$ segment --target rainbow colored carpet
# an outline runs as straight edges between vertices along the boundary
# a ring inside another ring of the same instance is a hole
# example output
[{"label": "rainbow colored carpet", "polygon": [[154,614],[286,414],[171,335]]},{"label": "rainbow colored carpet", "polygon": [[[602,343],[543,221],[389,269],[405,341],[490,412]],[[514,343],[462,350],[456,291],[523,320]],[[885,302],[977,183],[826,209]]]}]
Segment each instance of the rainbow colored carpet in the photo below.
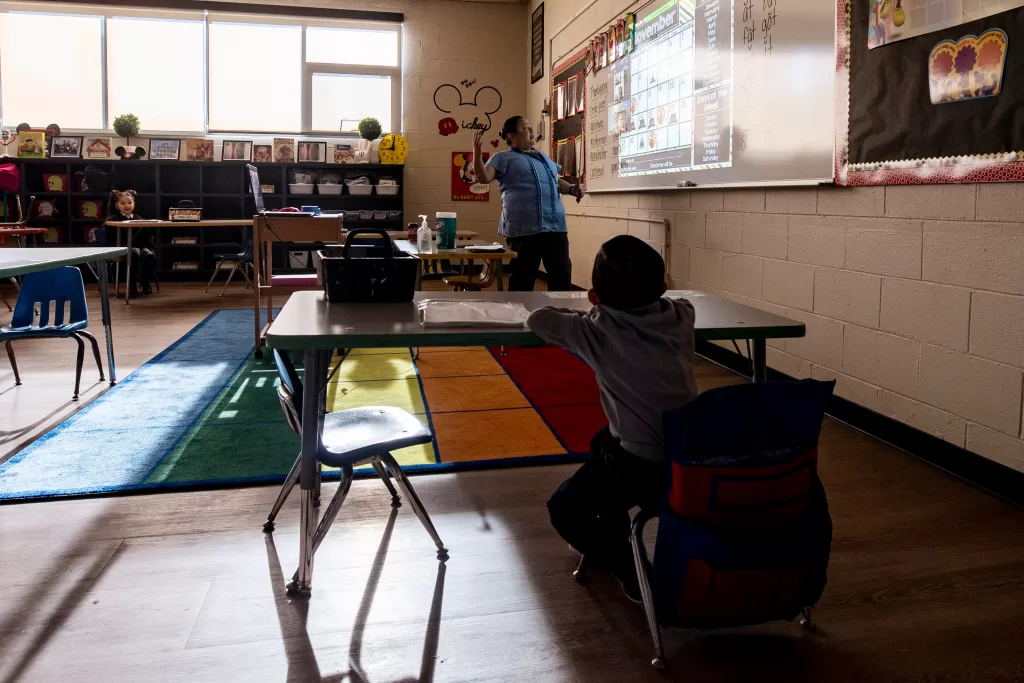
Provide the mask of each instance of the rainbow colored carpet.
[{"label": "rainbow colored carpet", "polygon": [[[272,362],[252,359],[252,311],[223,310],[216,311],[179,341],[50,432],[0,466],[0,501],[32,498],[185,487],[198,488],[282,481],[299,451],[299,439],[286,425],[275,393],[280,379]],[[351,351],[328,388],[328,411],[371,405],[394,405],[417,415],[435,433],[432,444],[397,451],[394,455],[408,471],[441,471],[575,461],[587,456],[590,436],[606,424],[594,375],[582,361],[556,347],[509,348],[503,356],[496,348],[423,348],[417,360],[408,349],[368,349]]]}]

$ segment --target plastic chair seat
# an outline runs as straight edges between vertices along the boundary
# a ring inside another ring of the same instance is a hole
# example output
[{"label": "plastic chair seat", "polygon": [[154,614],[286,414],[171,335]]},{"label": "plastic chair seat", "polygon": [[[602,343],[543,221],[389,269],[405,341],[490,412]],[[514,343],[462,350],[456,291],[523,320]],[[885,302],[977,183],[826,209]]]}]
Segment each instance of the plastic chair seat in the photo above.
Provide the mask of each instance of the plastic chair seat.
[{"label": "plastic chair seat", "polygon": [[355,464],[372,457],[401,448],[428,443],[433,439],[430,431],[414,416],[400,409],[391,407],[362,407],[325,415],[322,436],[322,447],[319,460],[330,467],[341,467]]},{"label": "plastic chair seat", "polygon": [[38,338],[53,337],[57,338],[70,336],[73,333],[87,328],[88,322],[87,320],[56,326],[49,326],[45,327],[33,326],[8,326],[0,327],[0,341],[9,338],[17,338],[21,339],[30,338]]}]

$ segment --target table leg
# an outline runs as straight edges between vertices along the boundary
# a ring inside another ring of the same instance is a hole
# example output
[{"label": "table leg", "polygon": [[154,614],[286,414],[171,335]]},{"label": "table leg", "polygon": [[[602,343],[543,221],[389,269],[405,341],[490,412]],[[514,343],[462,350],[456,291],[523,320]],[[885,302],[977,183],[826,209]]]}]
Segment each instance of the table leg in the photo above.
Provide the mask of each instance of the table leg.
[{"label": "table leg", "polygon": [[422,276],[423,270],[427,263],[426,261],[421,260],[416,270],[415,283],[415,291],[422,291]]},{"label": "table leg", "polygon": [[321,388],[325,377],[324,360],[328,352],[308,348],[304,355],[304,377],[299,484],[300,488],[300,534],[299,565],[292,579],[286,586],[288,593],[309,596],[311,592],[314,555],[314,536],[317,523],[317,515],[313,505],[316,492],[317,464],[317,451],[325,397]]},{"label": "table leg", "polygon": [[131,282],[130,278],[131,272],[132,250],[133,240],[133,228],[128,228],[128,234],[126,259],[126,288],[125,301],[126,305],[130,303],[131,286]]},{"label": "table leg", "polygon": [[253,276],[254,300],[254,336],[255,350],[254,354],[257,359],[262,358],[261,339],[261,325],[260,314],[261,310],[262,262],[262,244],[259,240],[254,240],[254,256],[255,264]]},{"label": "table leg", "polygon": [[503,263],[503,259],[496,259],[496,263],[495,268],[497,283],[496,284],[498,291],[504,291],[504,282]]},{"label": "table leg", "polygon": [[[114,294],[115,298],[119,297],[120,289],[120,281],[119,277],[120,269],[120,258],[115,263],[115,292]],[[121,247],[121,231],[119,227],[113,226],[106,226],[105,230],[115,230],[116,246]]]},{"label": "table leg", "polygon": [[766,382],[766,339],[753,339],[753,382]]},{"label": "table leg", "polygon": [[101,318],[105,334],[110,386],[114,386],[116,382],[116,375],[110,314],[110,308],[107,261],[97,261],[96,266],[99,282],[101,313]]}]

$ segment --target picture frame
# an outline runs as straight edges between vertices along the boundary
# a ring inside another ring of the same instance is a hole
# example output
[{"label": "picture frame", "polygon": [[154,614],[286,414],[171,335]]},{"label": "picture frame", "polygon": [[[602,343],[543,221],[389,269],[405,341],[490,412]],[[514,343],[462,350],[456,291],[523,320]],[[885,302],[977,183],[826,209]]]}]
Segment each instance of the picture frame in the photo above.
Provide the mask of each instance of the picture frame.
[{"label": "picture frame", "polygon": [[186,152],[185,157],[186,161],[195,162],[212,162],[214,159],[214,144],[212,140],[193,138],[185,140],[186,146]]},{"label": "picture frame", "polygon": [[22,131],[17,134],[17,158],[41,159],[45,157],[46,150],[45,139],[45,132],[39,131]]},{"label": "picture frame", "polygon": [[77,159],[81,157],[83,136],[54,136],[51,138],[50,153],[50,158],[68,158]]},{"label": "picture frame", "polygon": [[150,139],[149,159],[154,160],[172,160],[176,161],[180,159],[180,145],[181,141],[178,139]]},{"label": "picture frame", "polygon": [[274,153],[274,162],[279,163],[293,163],[295,160],[295,140],[290,138],[275,138],[273,143]]},{"label": "picture frame", "polygon": [[272,163],[274,159],[274,146],[270,144],[254,144],[252,147],[252,159],[254,163]]},{"label": "picture frame", "polygon": [[110,159],[113,155],[113,149],[112,142],[110,137],[86,137],[83,143],[82,158],[89,159]]},{"label": "picture frame", "polygon": [[222,148],[221,161],[251,161],[252,145],[251,141],[225,140],[222,144]]},{"label": "picture frame", "polygon": [[305,141],[299,141],[297,148],[296,161],[304,163],[322,163],[326,162],[326,152],[327,142]]},{"label": "picture frame", "polygon": [[531,84],[536,82],[543,78],[544,72],[544,3],[541,3],[533,12],[531,18]]}]

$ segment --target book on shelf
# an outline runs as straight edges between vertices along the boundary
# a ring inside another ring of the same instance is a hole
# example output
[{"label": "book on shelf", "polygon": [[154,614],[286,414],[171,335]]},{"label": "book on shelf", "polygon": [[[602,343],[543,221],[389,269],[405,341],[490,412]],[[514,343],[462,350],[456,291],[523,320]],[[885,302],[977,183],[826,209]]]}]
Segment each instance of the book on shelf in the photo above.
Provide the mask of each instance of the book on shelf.
[{"label": "book on shelf", "polygon": [[193,236],[181,236],[177,237],[173,237],[171,240],[171,245],[196,245],[198,241],[197,237]]},{"label": "book on shelf", "polygon": [[172,266],[172,270],[199,270],[199,262],[175,262]]}]

